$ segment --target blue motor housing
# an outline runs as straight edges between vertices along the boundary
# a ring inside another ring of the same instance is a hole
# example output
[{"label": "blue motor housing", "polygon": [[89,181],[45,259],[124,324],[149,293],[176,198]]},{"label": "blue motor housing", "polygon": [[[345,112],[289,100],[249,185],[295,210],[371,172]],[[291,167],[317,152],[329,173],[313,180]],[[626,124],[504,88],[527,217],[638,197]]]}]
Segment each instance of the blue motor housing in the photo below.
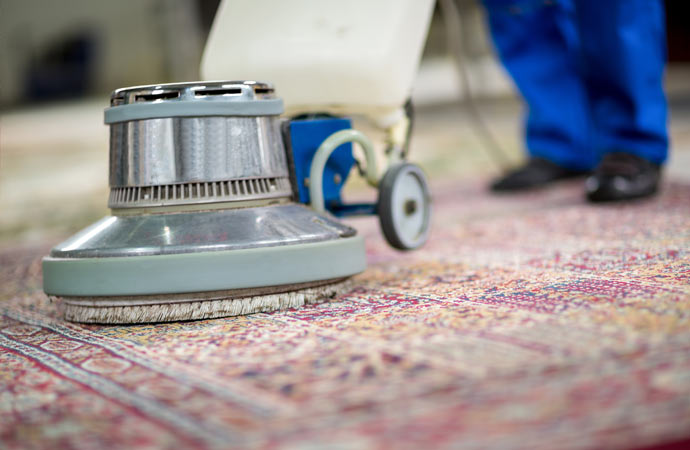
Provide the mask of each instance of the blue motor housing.
[{"label": "blue motor housing", "polygon": [[[343,118],[323,118],[309,119],[297,119],[289,122],[286,137],[294,168],[294,182],[296,186],[296,194],[299,202],[306,204],[310,202],[308,182],[313,157],[322,142],[332,134],[338,131],[352,128],[351,120]],[[332,212],[337,211],[342,205],[341,190],[355,162],[352,152],[352,143],[347,143],[336,148],[330,157],[326,165],[323,176],[323,189],[325,208]]]}]

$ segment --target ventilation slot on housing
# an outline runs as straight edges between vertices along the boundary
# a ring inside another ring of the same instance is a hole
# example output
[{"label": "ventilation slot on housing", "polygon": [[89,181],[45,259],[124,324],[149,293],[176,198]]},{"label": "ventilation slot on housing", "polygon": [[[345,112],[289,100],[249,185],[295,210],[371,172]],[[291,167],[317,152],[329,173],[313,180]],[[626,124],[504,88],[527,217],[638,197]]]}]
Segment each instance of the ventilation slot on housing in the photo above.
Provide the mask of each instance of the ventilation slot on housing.
[{"label": "ventilation slot on housing", "polygon": [[195,90],[195,96],[198,97],[209,96],[232,95],[238,95],[242,93],[242,90],[239,88],[217,88],[215,89],[211,89]]},{"label": "ventilation slot on housing", "polygon": [[289,178],[285,177],[267,177],[263,178],[251,178],[209,182],[199,182],[163,185],[147,186],[115,187],[111,189],[108,204],[110,208],[154,207],[171,205],[267,199],[286,197],[290,197],[292,193]]},{"label": "ventilation slot on housing", "polygon": [[176,91],[171,91],[167,92],[162,92],[147,94],[139,94],[135,96],[135,102],[151,102],[159,100],[163,100],[174,99],[179,98],[180,93]]}]

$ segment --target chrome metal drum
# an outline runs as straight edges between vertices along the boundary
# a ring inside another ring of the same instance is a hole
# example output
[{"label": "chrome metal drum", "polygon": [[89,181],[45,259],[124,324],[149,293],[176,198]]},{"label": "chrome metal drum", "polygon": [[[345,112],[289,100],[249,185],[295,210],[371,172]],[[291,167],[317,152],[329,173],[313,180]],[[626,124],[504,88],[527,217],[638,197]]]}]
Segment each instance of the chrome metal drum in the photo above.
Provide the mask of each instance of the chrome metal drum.
[{"label": "chrome metal drum", "polygon": [[111,95],[111,107],[106,112],[105,120],[110,126],[110,195],[109,204],[110,208],[127,208],[281,198],[290,198],[289,174],[279,126],[279,115],[282,111],[282,101],[275,97],[273,88],[269,84],[252,82],[211,82],[136,87],[117,90]]}]

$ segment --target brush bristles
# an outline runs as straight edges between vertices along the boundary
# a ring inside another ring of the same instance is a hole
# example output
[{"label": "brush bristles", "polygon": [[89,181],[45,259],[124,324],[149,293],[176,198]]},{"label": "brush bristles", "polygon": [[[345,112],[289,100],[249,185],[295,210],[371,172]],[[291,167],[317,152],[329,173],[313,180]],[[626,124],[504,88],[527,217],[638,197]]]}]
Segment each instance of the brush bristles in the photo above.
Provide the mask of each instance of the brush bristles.
[{"label": "brush bristles", "polygon": [[152,323],[215,318],[242,315],[280,310],[299,307],[308,304],[320,303],[333,299],[349,290],[351,284],[347,281],[307,288],[289,292],[231,299],[193,300],[188,302],[166,303],[147,305],[117,306],[90,306],[71,304],[68,299],[63,299],[62,304],[65,319],[73,322],[111,324]]}]

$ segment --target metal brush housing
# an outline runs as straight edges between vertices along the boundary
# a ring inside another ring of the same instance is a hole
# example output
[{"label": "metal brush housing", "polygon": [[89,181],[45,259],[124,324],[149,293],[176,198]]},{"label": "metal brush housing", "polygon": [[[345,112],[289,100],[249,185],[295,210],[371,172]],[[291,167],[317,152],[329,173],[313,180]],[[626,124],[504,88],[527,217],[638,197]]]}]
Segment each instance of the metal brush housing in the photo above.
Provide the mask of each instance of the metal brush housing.
[{"label": "metal brush housing", "polygon": [[280,131],[280,116],[284,107],[270,84],[247,81],[235,82],[199,82],[132,87],[114,91],[104,119],[110,127],[110,192],[108,204],[113,213],[52,249],[44,261],[44,291],[74,304],[96,307],[184,302],[207,298],[246,296],[265,291],[274,293],[341,280],[365,269],[363,241],[354,229],[294,201],[287,158]]},{"label": "metal brush housing", "polygon": [[113,209],[289,198],[291,193],[288,169],[279,126],[279,115],[282,110],[282,102],[275,97],[272,87],[265,83],[230,83],[183,84],[122,89],[114,92],[111,99],[112,108],[106,112],[106,122],[110,124],[110,191],[109,206]]}]

